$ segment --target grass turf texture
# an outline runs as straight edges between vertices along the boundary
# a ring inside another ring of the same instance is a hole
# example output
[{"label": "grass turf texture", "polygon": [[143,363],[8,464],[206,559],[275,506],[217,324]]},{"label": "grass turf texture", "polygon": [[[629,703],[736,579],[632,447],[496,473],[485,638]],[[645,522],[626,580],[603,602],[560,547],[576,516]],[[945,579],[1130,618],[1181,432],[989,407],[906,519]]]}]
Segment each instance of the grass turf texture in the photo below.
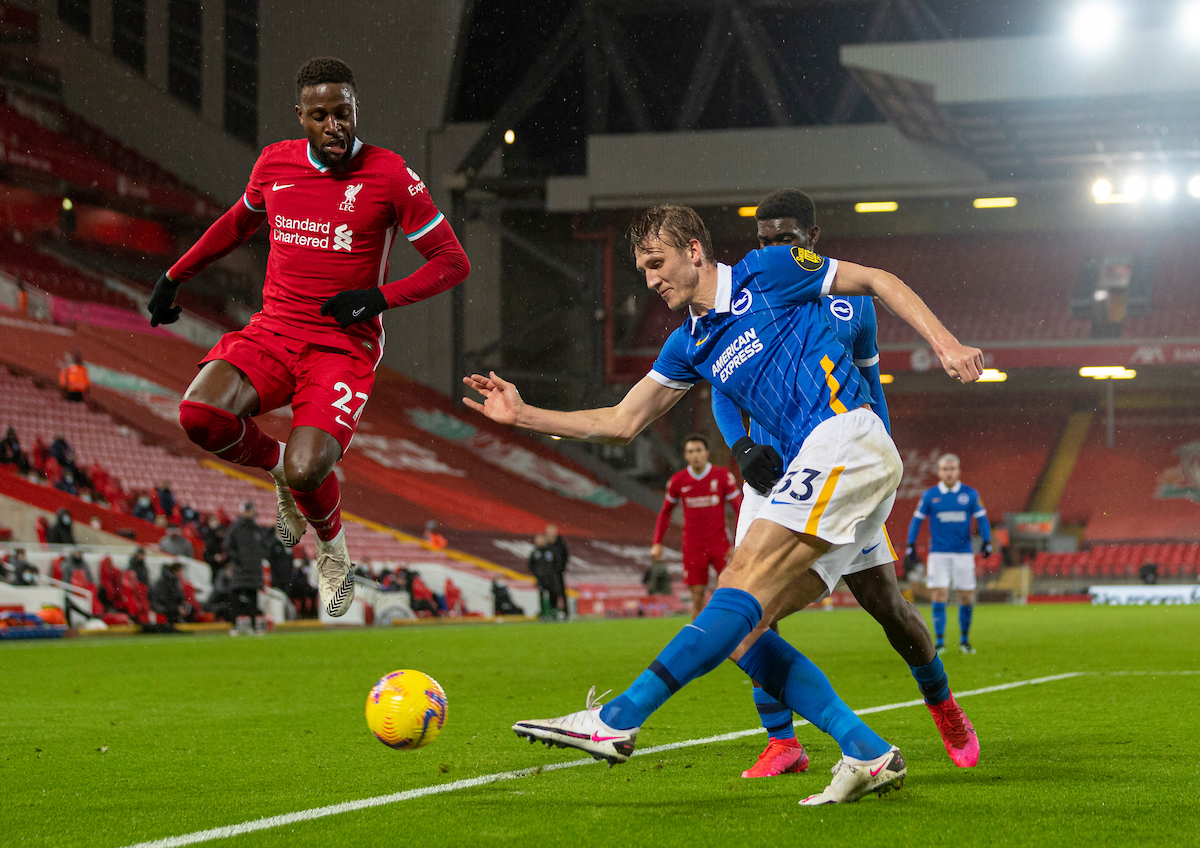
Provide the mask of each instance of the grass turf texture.
[{"label": "grass turf texture", "polygon": [[[68,640],[0,645],[0,830],[7,846],[117,846],[487,774],[576,759],[580,754],[520,742],[508,728],[515,719],[558,715],[581,708],[589,684],[624,688],[685,621],[678,619],[274,634],[263,639],[192,636]],[[979,654],[945,656],[953,688],[958,691],[1065,672],[1098,673],[963,699],[981,737],[982,762],[970,771],[952,767],[924,707],[908,707],[865,717],[877,731],[900,746],[909,764],[908,782],[899,792],[841,807],[800,808],[796,800],[824,788],[838,753],[833,742],[810,726],[797,729],[813,760],[809,774],[751,781],[739,778],[765,744],[759,736],[639,757],[612,769],[597,763],[280,827],[206,844],[315,846],[420,844],[657,845],[769,844],[780,836],[887,844],[1174,844],[1192,840],[1199,806],[1194,783],[1200,676],[1107,673],[1197,670],[1200,607],[1108,608],[1049,606],[978,608],[973,636]],[[843,611],[796,615],[784,623],[783,634],[822,666],[843,698],[856,709],[909,700],[919,695],[909,672],[865,613]],[[367,691],[381,675],[397,668],[421,669],[441,682],[450,700],[447,725],[435,744],[415,752],[392,752],[368,733],[363,713]],[[744,676],[730,663],[684,689],[651,719],[638,741],[644,747],[755,727],[758,720]]]}]

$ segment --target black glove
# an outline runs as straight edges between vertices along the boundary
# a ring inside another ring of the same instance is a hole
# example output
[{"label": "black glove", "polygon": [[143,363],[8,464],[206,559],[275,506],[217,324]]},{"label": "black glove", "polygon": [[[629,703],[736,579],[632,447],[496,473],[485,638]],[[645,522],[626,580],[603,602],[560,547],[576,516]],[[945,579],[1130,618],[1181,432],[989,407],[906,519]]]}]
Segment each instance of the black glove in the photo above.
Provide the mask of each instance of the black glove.
[{"label": "black glove", "polygon": [[182,307],[172,305],[181,284],[172,280],[164,272],[157,281],[147,306],[150,317],[150,326],[155,327],[161,324],[171,324],[178,320]]},{"label": "black glove", "polygon": [[387,309],[386,297],[377,286],[367,289],[343,291],[330,298],[322,306],[319,313],[323,316],[333,316],[343,330],[352,324],[372,319]]},{"label": "black glove", "polygon": [[915,544],[909,544],[907,547],[905,557],[905,563],[909,565],[916,565],[919,561],[919,557],[918,557]]},{"label": "black glove", "polygon": [[980,554],[985,559],[991,556],[992,552],[992,547],[990,543],[986,541],[982,543]]},{"label": "black glove", "polygon": [[782,458],[774,448],[768,445],[760,445],[752,441],[748,436],[743,436],[732,447],[732,452],[739,466],[742,475],[746,482],[759,493],[764,495],[768,494],[783,474]]}]

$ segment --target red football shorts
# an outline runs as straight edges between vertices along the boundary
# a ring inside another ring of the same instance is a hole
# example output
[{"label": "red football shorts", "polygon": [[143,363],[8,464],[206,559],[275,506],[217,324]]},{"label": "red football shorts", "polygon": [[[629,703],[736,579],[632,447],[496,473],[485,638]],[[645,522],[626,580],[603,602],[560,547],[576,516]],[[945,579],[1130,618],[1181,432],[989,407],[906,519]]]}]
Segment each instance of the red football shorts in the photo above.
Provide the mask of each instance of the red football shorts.
[{"label": "red football shorts", "polygon": [[291,401],[294,426],[311,426],[327,432],[339,442],[344,453],[349,446],[374,384],[376,359],[365,352],[323,346],[281,336],[254,323],[241,330],[225,334],[200,363],[221,360],[233,365],[247,377],[260,397],[259,414],[282,407]]},{"label": "red football shorts", "polygon": [[722,538],[705,545],[699,545],[694,547],[685,545],[682,554],[683,564],[684,584],[688,586],[700,586],[707,585],[709,578],[709,566],[711,565],[719,576],[726,564],[726,559],[730,546],[727,539]]}]

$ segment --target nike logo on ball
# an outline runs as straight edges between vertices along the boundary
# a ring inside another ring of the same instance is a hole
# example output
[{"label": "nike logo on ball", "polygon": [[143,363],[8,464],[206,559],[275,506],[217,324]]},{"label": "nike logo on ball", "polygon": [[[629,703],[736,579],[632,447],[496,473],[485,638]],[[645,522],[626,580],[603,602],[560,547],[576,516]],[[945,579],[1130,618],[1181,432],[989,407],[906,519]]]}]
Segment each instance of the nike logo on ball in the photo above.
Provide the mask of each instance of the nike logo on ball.
[{"label": "nike logo on ball", "polygon": [[275,183],[272,187],[272,191],[277,191],[288,188],[292,187],[296,184],[283,184]]},{"label": "nike logo on ball", "polygon": [[365,311],[365,307],[360,307],[352,312],[352,317],[357,317]]}]

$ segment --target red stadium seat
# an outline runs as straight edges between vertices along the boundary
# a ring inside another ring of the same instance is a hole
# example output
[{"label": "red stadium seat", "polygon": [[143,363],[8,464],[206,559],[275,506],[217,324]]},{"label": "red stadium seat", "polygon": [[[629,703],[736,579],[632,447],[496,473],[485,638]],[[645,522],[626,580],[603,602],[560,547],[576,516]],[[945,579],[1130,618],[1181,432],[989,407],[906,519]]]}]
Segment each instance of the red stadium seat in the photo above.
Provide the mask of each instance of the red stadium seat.
[{"label": "red stadium seat", "polygon": [[139,581],[135,573],[127,570],[122,577],[122,596],[124,604],[123,610],[134,620],[143,623],[149,623],[150,610],[147,587]]}]

